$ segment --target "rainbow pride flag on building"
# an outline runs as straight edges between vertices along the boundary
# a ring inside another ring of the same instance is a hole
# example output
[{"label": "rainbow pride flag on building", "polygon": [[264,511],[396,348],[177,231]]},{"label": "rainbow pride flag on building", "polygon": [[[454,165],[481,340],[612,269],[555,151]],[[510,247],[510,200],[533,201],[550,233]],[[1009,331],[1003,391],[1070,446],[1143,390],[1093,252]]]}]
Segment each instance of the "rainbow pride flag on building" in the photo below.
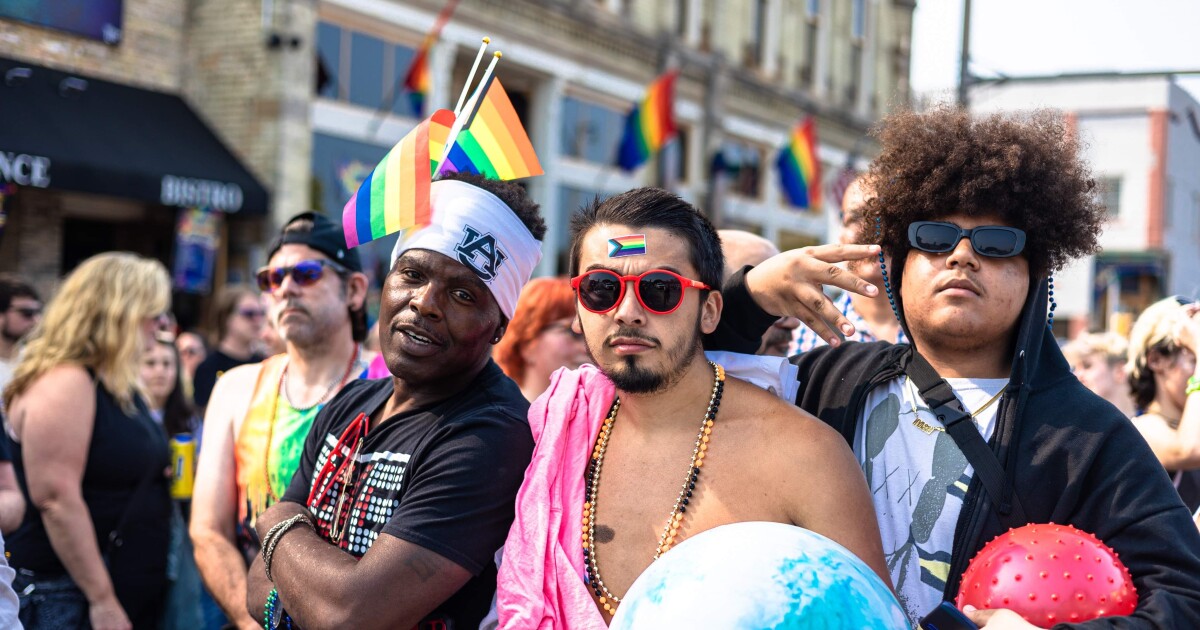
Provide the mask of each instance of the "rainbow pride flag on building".
[{"label": "rainbow pride flag on building", "polygon": [[817,142],[814,122],[812,118],[808,117],[794,128],[787,144],[780,150],[777,160],[777,166],[784,195],[791,206],[812,210],[819,210],[822,204],[820,163],[817,154]]},{"label": "rainbow pride flag on building", "polygon": [[480,174],[490,179],[508,180],[541,175],[543,171],[529,138],[501,82],[492,76],[477,89],[462,111],[462,127],[445,159],[438,170],[438,174],[461,172]]},{"label": "rainbow pride flag on building", "polygon": [[406,73],[403,86],[408,95],[413,117],[423,118],[425,105],[432,88],[432,78],[428,65],[428,54],[433,45],[438,39],[442,30],[457,8],[460,0],[448,0],[439,13],[431,29],[426,35],[417,51]]},{"label": "rainbow pride flag on building", "polygon": [[396,144],[365,179],[343,208],[343,227],[347,246],[354,247],[410,227],[428,224],[430,220],[429,188],[437,166],[436,161],[442,154],[455,118],[452,112],[442,109],[418,125]]},{"label": "rainbow pride flag on building", "polygon": [[626,119],[624,132],[618,149],[617,164],[623,170],[632,171],[646,162],[650,157],[675,136],[677,131],[674,120],[674,84],[678,71],[668,71],[656,79],[648,88],[645,96],[641,102],[635,104]]},{"label": "rainbow pride flag on building", "polygon": [[404,81],[404,87],[407,93],[413,116],[418,117],[423,116],[425,103],[432,86],[432,81],[428,66],[428,53],[431,42],[427,40],[417,51],[409,68]]}]

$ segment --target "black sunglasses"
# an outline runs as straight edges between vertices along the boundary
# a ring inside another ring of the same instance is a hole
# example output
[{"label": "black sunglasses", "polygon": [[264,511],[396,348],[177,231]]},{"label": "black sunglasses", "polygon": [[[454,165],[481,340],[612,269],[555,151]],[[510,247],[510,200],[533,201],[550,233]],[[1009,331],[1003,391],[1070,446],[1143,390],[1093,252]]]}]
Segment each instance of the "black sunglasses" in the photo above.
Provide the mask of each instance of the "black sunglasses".
[{"label": "black sunglasses", "polygon": [[946,253],[955,249],[962,238],[968,238],[975,252],[983,256],[1001,258],[1016,256],[1022,252],[1025,244],[1026,234],[1020,229],[1004,226],[981,226],[969,229],[963,229],[952,223],[932,221],[917,221],[909,225],[908,238],[911,246],[922,251],[932,253]]},{"label": "black sunglasses", "polygon": [[347,272],[342,267],[328,260],[307,260],[301,261],[292,266],[265,267],[256,272],[256,278],[259,289],[264,292],[273,292],[279,289],[285,278],[290,275],[294,282],[302,287],[308,287],[319,281],[323,277],[324,267],[329,267],[339,274]]}]

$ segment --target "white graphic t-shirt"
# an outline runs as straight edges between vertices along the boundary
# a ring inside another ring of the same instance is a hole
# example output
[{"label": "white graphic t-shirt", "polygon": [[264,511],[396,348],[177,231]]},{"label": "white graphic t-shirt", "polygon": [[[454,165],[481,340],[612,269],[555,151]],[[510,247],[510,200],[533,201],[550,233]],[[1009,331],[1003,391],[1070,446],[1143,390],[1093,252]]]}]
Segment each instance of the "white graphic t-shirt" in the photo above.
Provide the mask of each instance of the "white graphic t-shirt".
[{"label": "white graphic t-shirt", "polygon": [[[870,489],[881,532],[884,554],[897,595],[914,626],[942,601],[948,575],[955,528],[973,471],[954,441],[943,429],[921,398],[916,385],[903,376],[873,390],[868,397],[856,433],[854,452],[863,468]],[[976,411],[987,405],[974,419],[985,441],[992,436],[999,400],[986,404],[1007,385],[1007,379],[976,379],[946,378],[967,411]],[[914,423],[914,408],[923,423]]]}]

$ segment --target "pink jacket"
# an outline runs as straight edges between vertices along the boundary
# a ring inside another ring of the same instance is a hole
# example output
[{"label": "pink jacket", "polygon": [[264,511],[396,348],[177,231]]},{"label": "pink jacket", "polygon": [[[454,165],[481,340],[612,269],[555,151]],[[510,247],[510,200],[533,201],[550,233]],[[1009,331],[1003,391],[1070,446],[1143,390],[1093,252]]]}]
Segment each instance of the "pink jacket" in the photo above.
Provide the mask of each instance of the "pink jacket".
[{"label": "pink jacket", "polygon": [[603,630],[607,627],[586,585],[581,540],[582,508],[586,491],[584,477],[592,447],[615,395],[614,385],[593,365],[585,365],[574,371],[560,369],[552,376],[550,387],[531,406],[528,419],[536,443],[531,462],[516,500],[515,519],[506,541],[498,576],[497,609],[501,629]]}]

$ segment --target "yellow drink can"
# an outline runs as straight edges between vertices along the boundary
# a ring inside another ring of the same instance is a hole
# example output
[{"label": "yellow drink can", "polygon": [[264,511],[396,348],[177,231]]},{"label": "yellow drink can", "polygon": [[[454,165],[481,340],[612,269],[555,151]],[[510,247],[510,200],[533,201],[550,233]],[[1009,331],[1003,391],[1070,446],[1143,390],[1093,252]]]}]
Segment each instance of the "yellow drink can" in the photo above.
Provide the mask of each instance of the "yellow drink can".
[{"label": "yellow drink can", "polygon": [[174,435],[170,441],[171,454],[173,471],[170,490],[171,498],[178,500],[188,500],[192,499],[196,463],[195,458],[196,450],[194,437],[188,433]]}]

